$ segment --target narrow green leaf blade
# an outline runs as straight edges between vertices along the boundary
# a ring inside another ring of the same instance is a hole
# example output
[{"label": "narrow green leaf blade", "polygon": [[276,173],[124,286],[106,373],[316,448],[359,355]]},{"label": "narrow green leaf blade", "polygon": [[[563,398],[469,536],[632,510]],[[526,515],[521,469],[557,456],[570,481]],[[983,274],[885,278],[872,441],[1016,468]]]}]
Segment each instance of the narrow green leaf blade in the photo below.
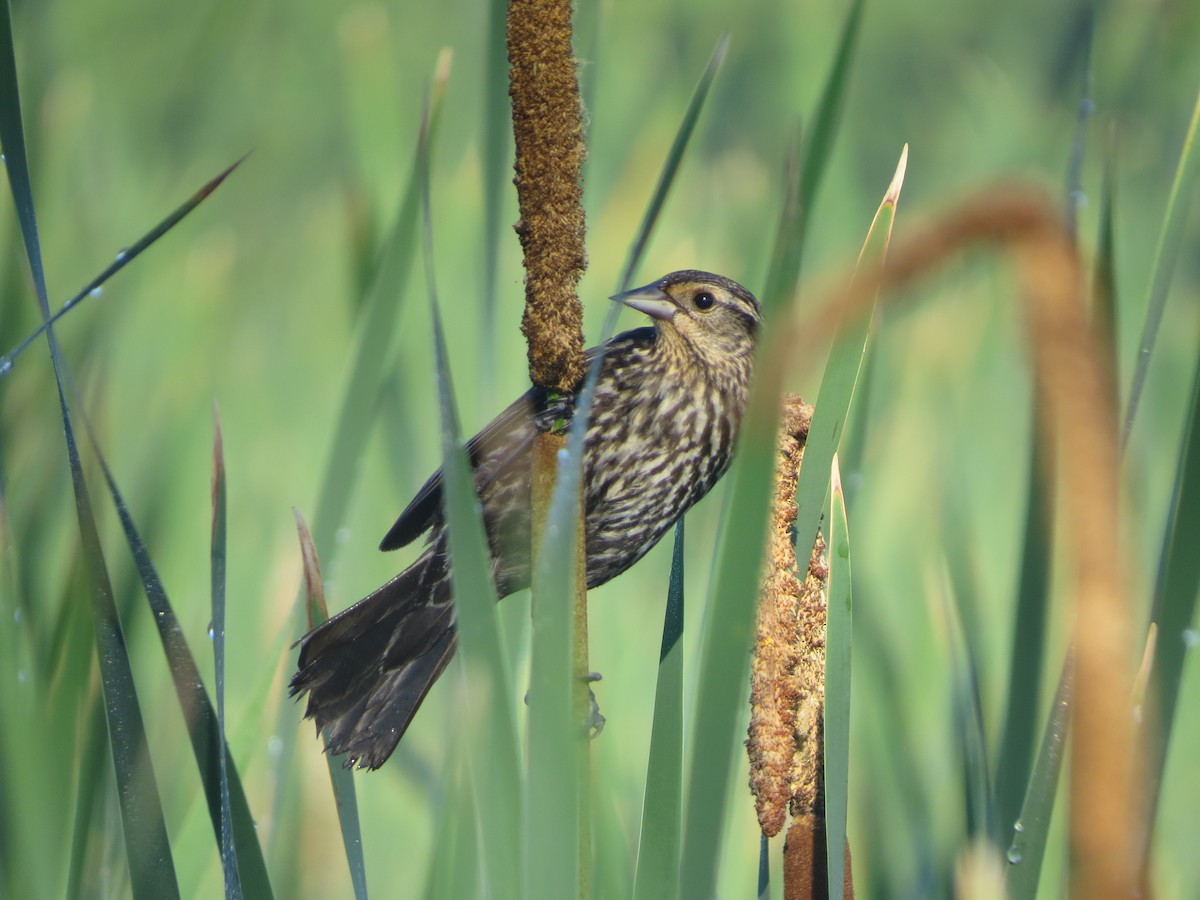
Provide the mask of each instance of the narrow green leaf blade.
[{"label": "narrow green leaf blade", "polygon": [[[140,707],[79,455],[63,382],[64,364],[52,327],[45,330],[56,380],[81,541],[83,565],[88,581],[108,727],[133,897],[173,898],[180,895]],[[0,15],[0,139],[42,320],[49,320],[50,312],[25,145],[9,7],[6,0]]]},{"label": "narrow green leaf blade", "polygon": [[525,879],[529,897],[546,900],[575,895],[580,892],[582,860],[581,809],[585,808],[582,753],[586,753],[584,724],[576,720],[573,614],[578,559],[576,545],[583,440],[576,437],[580,430],[573,426],[567,440],[566,458],[558,457],[554,487],[544,527],[534,565],[532,590],[533,604],[530,670],[528,771],[526,785]]},{"label": "narrow green leaf blade", "polygon": [[[358,811],[353,769],[343,766],[333,755],[325,754],[346,857],[356,900],[368,900],[361,827]],[[320,573],[317,550],[311,532],[298,510],[294,510],[304,569],[305,592],[310,628],[328,618],[324,594],[324,583]]]},{"label": "narrow green leaf blade", "polygon": [[675,527],[674,547],[658,672],[634,889],[634,900],[661,900],[679,896],[679,872],[682,814],[683,735],[683,698],[684,688],[682,642],[684,623],[684,522],[682,518]]},{"label": "narrow green leaf blade", "polygon": [[994,790],[998,809],[998,818],[1001,829],[1010,828],[1017,817],[1025,796],[1036,739],[1046,647],[1047,594],[1052,550],[1048,521],[1053,512],[1046,507],[1050,495],[1046,489],[1044,466],[1037,464],[1036,452],[1044,439],[1041,426],[1035,416],[1029,440],[1030,465],[1027,484],[1020,573],[1017,590],[1017,601],[1010,649],[1007,697]]},{"label": "narrow green leaf blade", "polygon": [[1178,162],[1156,248],[1151,282],[1146,305],[1146,313],[1127,405],[1122,436],[1122,448],[1126,447],[1135,420],[1151,357],[1161,323],[1172,278],[1182,244],[1197,175],[1200,174],[1200,151],[1197,147],[1196,137],[1200,126],[1200,93],[1199,91]]},{"label": "narrow green leaf blade", "polygon": [[1074,668],[1069,654],[1065,661],[1027,789],[1020,816],[1013,825],[1012,840],[1007,853],[1006,887],[1010,900],[1033,900],[1037,897],[1041,868],[1056,798],[1070,720]]},{"label": "narrow green leaf blade", "polygon": [[1154,663],[1147,693],[1147,745],[1145,761],[1149,802],[1145,821],[1147,829],[1152,829],[1161,795],[1162,781],[1177,710],[1185,663],[1189,654],[1194,655],[1197,642],[1197,603],[1200,594],[1200,519],[1200,359],[1196,361],[1188,415],[1181,440],[1170,508],[1163,538],[1154,594],[1153,621],[1157,627]]},{"label": "narrow green leaf blade", "polygon": [[[218,747],[226,747],[225,714],[225,636],[227,547],[226,484],[222,434],[218,409],[213,403],[214,425],[212,501],[211,580],[211,616],[210,633],[213,640],[218,743]],[[233,830],[228,769],[225,753],[218,753],[220,807],[218,839],[226,900],[240,900],[242,893]]]},{"label": "narrow green leaf blade", "polygon": [[832,463],[828,546],[829,578],[827,600],[824,730],[824,775],[827,869],[830,900],[843,900],[845,851],[848,816],[848,790],[850,735],[852,598],[849,529],[836,454]]},{"label": "narrow green leaf blade", "polygon": [[728,33],[720,37],[693,93],[683,119],[677,131],[665,161],[656,186],[630,249],[617,291],[624,291],[631,286],[632,279],[640,263],[675,179],[714,80],[727,53],[730,37]]},{"label": "narrow green leaf blade", "polygon": [[864,0],[855,0],[848,13],[831,69],[819,101],[801,160],[799,135],[789,156],[784,205],[762,297],[763,308],[771,311],[790,298],[798,281],[808,219],[829,161],[843,107],[861,24]]},{"label": "narrow green leaf blade", "polygon": [[219,780],[219,752],[224,751],[239,875],[245,895],[256,898],[271,898],[273,894],[255,824],[238,772],[228,748],[220,739],[216,714],[202,681],[198,667],[162,582],[99,444],[89,419],[81,412],[81,417],[119,519],[149,605],[171,675],[178,701],[188,732],[203,787],[215,838],[220,842],[221,826],[221,792]]},{"label": "narrow green leaf blade", "polygon": [[486,58],[483,68],[483,107],[482,176],[484,197],[483,348],[484,358],[482,367],[485,383],[490,383],[495,373],[495,358],[496,311],[503,210],[503,190],[509,183],[513,156],[508,93],[508,68],[506,34],[507,0],[491,0],[487,6]]},{"label": "narrow green leaf blade", "polygon": [[328,557],[334,553],[336,531],[342,524],[357,481],[358,463],[367,443],[376,406],[362,399],[375,397],[384,378],[404,286],[410,273],[418,236],[420,189],[419,159],[437,132],[445,81],[439,80],[435,84],[427,128],[422,128],[409,180],[393,223],[382,243],[367,297],[361,307],[356,351],[336,425],[333,430],[334,439],[321,485],[311,532],[317,549]]},{"label": "narrow green leaf blade", "polygon": [[[856,320],[845,321],[839,327],[826,365],[805,448],[805,455],[797,483],[797,516],[794,533],[799,558],[805,558],[814,543],[824,503],[829,491],[829,480],[833,458],[838,448],[865,353],[871,315],[867,314]],[[900,157],[895,174],[872,223],[859,258],[859,265],[873,267],[881,263],[886,254],[894,216],[906,170],[908,149],[906,144]]]},{"label": "narrow green leaf blade", "polygon": [[736,726],[746,695],[754,622],[754,603],[766,539],[767,511],[771,498],[775,457],[775,437],[782,371],[767,355],[757,366],[737,457],[728,478],[731,484],[727,524],[717,549],[717,563],[702,637],[696,705],[690,739],[691,756],[686,792],[680,897],[711,897],[716,878],[719,846],[735,753],[742,749]]},{"label": "narrow green leaf blade", "polygon": [[[426,136],[418,162],[427,285],[432,315],[443,453],[443,475],[453,591],[461,651],[459,655],[468,764],[476,806],[478,837],[489,895],[503,900],[523,898],[521,880],[522,784],[511,671],[496,609],[497,595],[491,572],[491,559],[474,480],[462,442],[436,288],[429,193],[429,143]],[[430,127],[428,108],[422,131]]]},{"label": "narrow green leaf blade", "polygon": [[25,338],[12,350],[0,358],[0,377],[11,370],[16,357],[41,334],[84,300],[97,295],[106,282],[162,237],[218,188],[224,181],[244,160],[243,156],[210,180],[152,229],[131,245],[118,251],[115,260],[70,298],[47,320]]},{"label": "narrow green leaf blade", "polygon": [[[320,484],[312,531],[315,547],[330,559],[336,554],[336,531],[341,527],[358,480],[360,458],[365,451],[377,405],[362,399],[376,397],[385,376],[399,305],[416,247],[419,205],[421,142],[429,142],[439,120],[444,86],[444,77],[436,81],[428,128],[421,131],[409,180],[392,225],[382,244],[365,301],[360,306],[357,346],[338,415],[325,471]],[[284,821],[300,813],[294,806],[290,812],[285,808],[296,800],[294,788],[291,794],[282,791],[294,764],[295,739],[294,710],[285,704],[280,711],[280,725],[276,732],[282,740],[272,813],[273,821]],[[333,776],[337,782],[349,781],[350,776],[337,771]],[[290,858],[299,848],[284,848],[282,853]],[[291,834],[281,829],[276,834]]]}]

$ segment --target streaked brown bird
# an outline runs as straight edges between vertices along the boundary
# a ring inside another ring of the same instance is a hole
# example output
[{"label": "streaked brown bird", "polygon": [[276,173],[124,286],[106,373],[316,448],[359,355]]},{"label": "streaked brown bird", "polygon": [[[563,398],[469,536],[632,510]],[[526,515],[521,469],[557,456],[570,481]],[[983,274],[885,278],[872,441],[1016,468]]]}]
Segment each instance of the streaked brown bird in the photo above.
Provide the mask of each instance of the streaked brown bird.
[{"label": "streaked brown bird", "polygon": [[[585,442],[584,483],[588,588],[603,584],[635,564],[728,469],[747,398],[761,308],[753,294],[729,278],[687,269],[612,298],[653,317],[654,325],[621,333],[587,355],[604,354]],[[449,661],[457,645],[440,470],[430,477],[382,540],[381,550],[399,549],[429,531],[425,550],[408,568],[362,600],[312,630],[301,641],[298,670],[291,680],[291,694],[309,694],[306,716],[315,719],[319,730],[329,726],[327,753],[349,754],[345,765],[376,769],[390,756],[430,688]],[[564,413],[549,402],[545,391],[533,387],[467,443],[491,554],[493,575],[500,598],[530,585],[530,454],[534,435]]]}]

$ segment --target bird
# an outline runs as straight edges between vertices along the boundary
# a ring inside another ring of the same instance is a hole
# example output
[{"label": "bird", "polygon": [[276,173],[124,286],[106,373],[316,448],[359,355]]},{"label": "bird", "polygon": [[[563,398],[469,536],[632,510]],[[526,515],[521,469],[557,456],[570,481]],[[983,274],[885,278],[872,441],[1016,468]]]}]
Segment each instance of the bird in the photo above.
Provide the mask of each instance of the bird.
[{"label": "bird", "polygon": [[[632,567],[728,470],[746,405],[762,311],[758,299],[735,280],[699,270],[681,270],[610,298],[651,317],[651,324],[619,334],[586,354],[589,361],[602,357],[584,443],[583,476],[587,588],[600,586]],[[305,713],[326,736],[326,753],[345,756],[344,766],[377,769],[389,758],[427,694],[452,657],[457,643],[441,470],[428,479],[382,539],[380,550],[399,549],[426,533],[425,548],[411,565],[366,597],[312,629],[299,642],[298,667],[290,682],[291,696],[308,696]],[[573,412],[572,402],[535,385],[465,444],[483,516],[498,598],[530,585],[531,449],[536,434]]]}]

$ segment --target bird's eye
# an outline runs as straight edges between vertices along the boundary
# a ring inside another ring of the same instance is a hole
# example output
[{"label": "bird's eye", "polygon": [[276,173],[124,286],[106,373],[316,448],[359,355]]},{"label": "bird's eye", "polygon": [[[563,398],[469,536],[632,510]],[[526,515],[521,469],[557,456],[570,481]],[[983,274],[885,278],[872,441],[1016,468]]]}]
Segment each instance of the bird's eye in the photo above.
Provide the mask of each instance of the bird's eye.
[{"label": "bird's eye", "polygon": [[697,293],[693,299],[693,304],[697,310],[706,311],[712,308],[717,303],[712,293],[705,291]]}]

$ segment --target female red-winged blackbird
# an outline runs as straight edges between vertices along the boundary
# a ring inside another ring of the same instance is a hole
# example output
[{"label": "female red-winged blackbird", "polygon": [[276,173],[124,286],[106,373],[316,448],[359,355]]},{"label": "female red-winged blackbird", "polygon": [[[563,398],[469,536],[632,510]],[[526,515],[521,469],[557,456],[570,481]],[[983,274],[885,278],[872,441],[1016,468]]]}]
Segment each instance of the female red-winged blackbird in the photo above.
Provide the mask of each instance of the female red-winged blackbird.
[{"label": "female red-winged blackbird", "polygon": [[[633,566],[726,471],[746,402],[760,313],[758,300],[738,283],[718,275],[688,269],[612,298],[653,317],[655,325],[622,333],[587,355],[604,354],[586,438],[584,468],[588,588],[602,584]],[[314,629],[302,639],[298,670],[291,682],[292,694],[309,693],[306,716],[315,718],[319,730],[329,726],[328,753],[349,753],[346,765],[377,769],[390,756],[425,696],[454,653],[456,637],[439,470],[427,481],[381,542],[381,550],[400,548],[430,530],[426,549],[414,563],[369,596]],[[490,546],[493,575],[500,598],[528,586],[530,579],[530,449],[535,433],[563,414],[535,387],[503,412],[467,444]]]}]

